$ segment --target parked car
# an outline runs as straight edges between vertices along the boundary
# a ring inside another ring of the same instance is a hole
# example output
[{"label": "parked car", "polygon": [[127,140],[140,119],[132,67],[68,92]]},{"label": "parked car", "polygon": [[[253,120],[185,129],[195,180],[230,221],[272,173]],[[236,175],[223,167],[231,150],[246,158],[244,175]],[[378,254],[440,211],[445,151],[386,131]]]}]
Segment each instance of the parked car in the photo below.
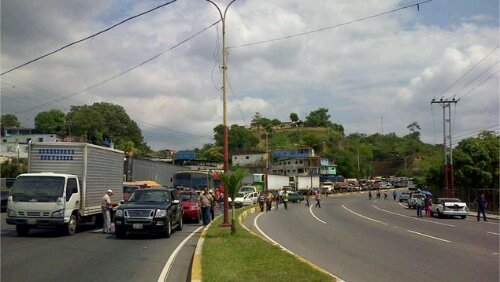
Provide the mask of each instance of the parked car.
[{"label": "parked car", "polygon": [[422,204],[426,197],[426,195],[422,193],[412,193],[410,197],[407,202],[408,206],[408,208],[413,209],[411,208],[416,208],[416,201],[418,198],[422,199]]},{"label": "parked car", "polygon": [[399,202],[406,202],[410,199],[411,195],[411,193],[407,192],[402,192],[399,196]]},{"label": "parked car", "polygon": [[383,189],[391,189],[395,187],[389,182],[380,182],[378,186],[378,188]]},{"label": "parked car", "polygon": [[236,196],[234,202],[235,207],[239,207],[252,205],[257,203],[258,195],[258,193],[257,192],[253,192],[249,193],[239,192]]},{"label": "parked car", "polygon": [[289,192],[287,193],[289,202],[293,202],[294,203],[299,202],[304,200],[304,195],[302,195],[296,192]]},{"label": "parked car", "polygon": [[247,193],[258,192],[256,187],[254,186],[242,186],[242,189],[241,187],[240,192]]},{"label": "parked car", "polygon": [[321,185],[321,190],[322,194],[330,194],[334,193],[334,184],[335,183],[327,181],[329,182],[323,182]]},{"label": "parked car", "polygon": [[8,201],[9,191],[5,190],[2,190],[1,193],[1,211],[3,212],[7,210],[7,205]]},{"label": "parked car", "polygon": [[179,196],[183,210],[183,219],[186,220],[192,220],[196,223],[199,223],[201,219],[201,208],[198,195],[195,191],[179,191]]},{"label": "parked car", "polygon": [[431,211],[431,216],[437,214],[438,217],[443,217],[447,216],[449,217],[456,216],[460,216],[463,220],[468,216],[469,210],[466,203],[457,198],[436,198],[432,204]]},{"label": "parked car", "polygon": [[180,231],[183,227],[183,210],[179,200],[178,191],[173,188],[166,188],[140,189],[133,192],[127,201],[122,200],[120,205],[115,212],[115,234],[117,238],[124,238],[129,233],[163,234],[167,238],[171,236],[173,225]]}]

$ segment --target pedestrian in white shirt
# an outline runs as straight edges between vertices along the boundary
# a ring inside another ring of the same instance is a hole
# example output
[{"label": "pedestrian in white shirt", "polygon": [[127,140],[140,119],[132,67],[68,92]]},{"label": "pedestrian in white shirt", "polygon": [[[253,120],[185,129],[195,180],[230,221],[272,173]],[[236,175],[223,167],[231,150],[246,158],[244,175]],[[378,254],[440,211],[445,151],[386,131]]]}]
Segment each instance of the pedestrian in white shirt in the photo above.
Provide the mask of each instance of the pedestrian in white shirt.
[{"label": "pedestrian in white shirt", "polygon": [[106,233],[111,233],[111,215],[110,213],[112,209],[113,205],[111,201],[111,196],[113,195],[113,191],[109,188],[106,193],[102,198],[102,203],[101,207],[104,221],[103,229],[103,233],[108,234]]}]

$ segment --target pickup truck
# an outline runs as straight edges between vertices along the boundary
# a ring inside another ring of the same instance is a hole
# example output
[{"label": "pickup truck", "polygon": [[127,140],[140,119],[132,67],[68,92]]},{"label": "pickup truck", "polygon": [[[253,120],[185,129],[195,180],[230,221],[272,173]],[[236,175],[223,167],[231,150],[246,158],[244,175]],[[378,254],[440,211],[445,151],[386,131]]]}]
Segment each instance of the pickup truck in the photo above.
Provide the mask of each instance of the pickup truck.
[{"label": "pickup truck", "polygon": [[116,238],[124,238],[129,233],[138,233],[161,234],[168,238],[172,233],[172,227],[176,225],[176,230],[182,230],[183,226],[183,209],[180,203],[177,190],[173,188],[153,188],[136,190],[130,195],[127,201],[122,200],[120,205],[117,209],[115,215],[115,232]]}]

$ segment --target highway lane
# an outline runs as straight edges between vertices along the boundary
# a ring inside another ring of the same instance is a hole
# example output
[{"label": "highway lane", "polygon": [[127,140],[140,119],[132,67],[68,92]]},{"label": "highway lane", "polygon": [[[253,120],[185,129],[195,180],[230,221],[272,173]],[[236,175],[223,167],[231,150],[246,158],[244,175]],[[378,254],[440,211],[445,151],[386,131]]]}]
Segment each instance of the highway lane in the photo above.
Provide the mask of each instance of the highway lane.
[{"label": "highway lane", "polygon": [[[72,236],[62,236],[51,230],[31,230],[27,237],[17,237],[14,226],[5,225],[4,212],[2,218],[1,255],[1,281],[127,281],[157,281],[164,268],[167,261],[172,253],[183,240],[200,226],[196,224],[185,224],[183,230],[174,232],[170,238],[143,236],[131,236],[123,240],[117,240],[113,235],[103,234],[90,226],[84,228]],[[166,281],[185,281],[189,274],[191,258],[200,232],[197,232],[180,251],[173,263]]]},{"label": "highway lane", "polygon": [[416,218],[416,212],[405,208],[391,200],[368,200],[367,194],[354,193],[350,195],[322,200],[322,209],[312,208],[311,212],[301,204],[291,204],[288,212],[282,210],[265,213],[259,216],[256,221],[259,226],[268,236],[288,249],[311,261],[346,281],[399,281],[406,280],[413,281],[417,279],[421,281],[498,281],[499,275],[499,250],[498,222],[478,222],[470,220],[429,218]]}]

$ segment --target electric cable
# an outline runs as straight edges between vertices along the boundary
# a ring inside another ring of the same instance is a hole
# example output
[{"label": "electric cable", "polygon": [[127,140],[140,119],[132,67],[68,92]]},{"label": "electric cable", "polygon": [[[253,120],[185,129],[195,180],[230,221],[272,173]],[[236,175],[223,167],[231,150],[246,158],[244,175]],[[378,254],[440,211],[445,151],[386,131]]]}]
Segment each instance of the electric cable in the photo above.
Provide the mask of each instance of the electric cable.
[{"label": "electric cable", "polygon": [[384,12],[365,17],[346,22],[326,27],[299,33],[285,36],[277,38],[265,40],[234,46],[227,47],[228,49],[232,49],[251,46],[256,45],[272,42],[279,41],[287,39],[306,35],[327,30],[332,29],[351,24],[378,17],[384,15],[388,14],[416,6],[419,10],[420,5],[433,1],[434,0],[427,0],[402,7],[394,9]]},{"label": "electric cable", "polygon": [[10,69],[6,71],[1,73],[0,76],[4,76],[3,75],[25,66],[32,63],[56,53],[62,51],[62,50],[71,46],[87,40],[95,37],[116,27],[128,21],[166,6],[172,4],[178,0],[173,0],[146,11],[128,18],[107,28],[96,33],[81,39],[68,44],[61,47],[44,55],[38,57],[27,62]]}]

